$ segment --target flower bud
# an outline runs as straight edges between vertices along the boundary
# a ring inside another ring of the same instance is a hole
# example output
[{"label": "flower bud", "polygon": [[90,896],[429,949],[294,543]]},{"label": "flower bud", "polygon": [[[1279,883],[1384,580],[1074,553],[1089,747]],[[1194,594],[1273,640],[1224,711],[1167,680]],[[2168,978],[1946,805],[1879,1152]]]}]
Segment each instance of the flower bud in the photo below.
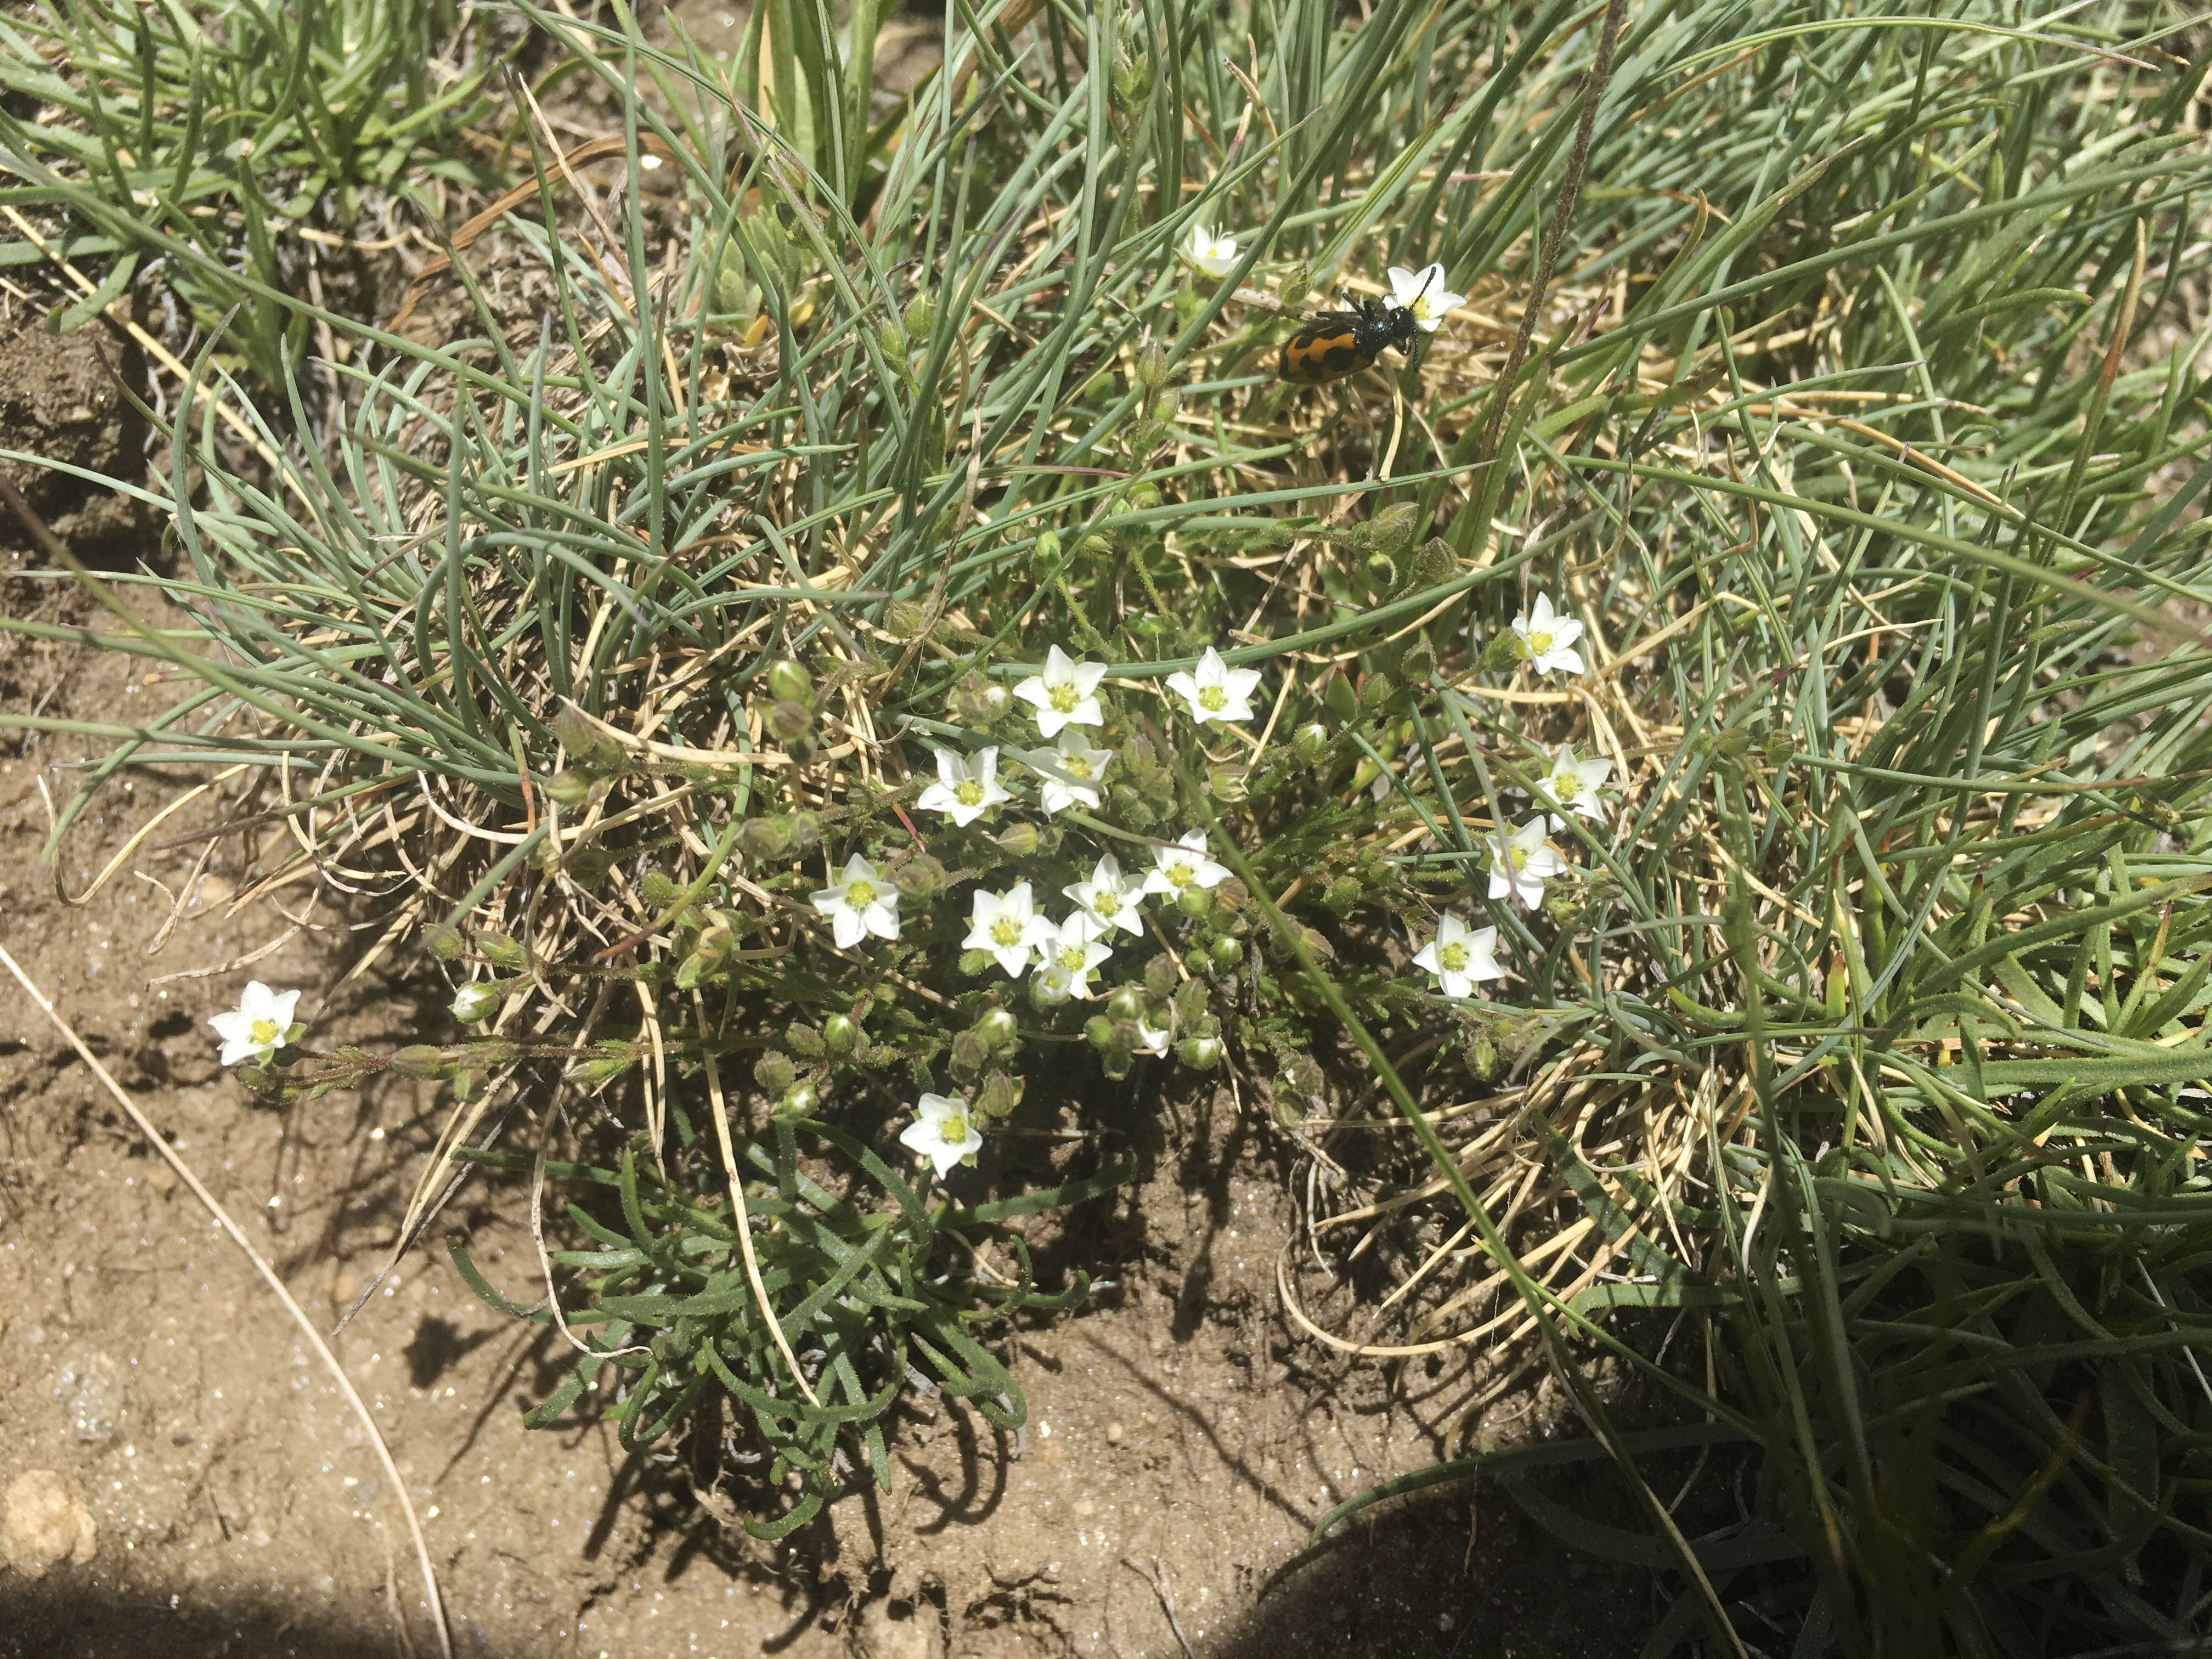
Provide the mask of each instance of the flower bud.
[{"label": "flower bud", "polygon": [[1433,647],[1426,639],[1416,639],[1407,648],[1400,664],[1400,674],[1407,684],[1416,686],[1427,685],[1436,672],[1437,656]]},{"label": "flower bud", "polygon": [[979,1074],[989,1061],[991,1047],[975,1030],[968,1030],[956,1034],[952,1041],[949,1063],[955,1075],[964,1077],[973,1077]]},{"label": "flower bud", "polygon": [[906,334],[910,337],[927,337],[932,332],[934,319],[933,306],[926,293],[918,291],[909,301],[902,314],[902,321]]},{"label": "flower bud", "polygon": [[1234,969],[1243,958],[1243,951],[1240,941],[1233,937],[1224,935],[1214,939],[1209,948],[1209,953],[1215,967],[1224,969]]},{"label": "flower bud", "polygon": [[1183,1066],[1194,1070],[1210,1070],[1219,1062],[1223,1051],[1223,1044],[1217,1036],[1187,1037],[1176,1046],[1176,1055]]},{"label": "flower bud", "polygon": [[477,934],[475,940],[477,952],[494,967],[505,973],[520,973],[527,967],[527,957],[523,948],[504,934],[493,930]]},{"label": "flower bud", "polygon": [[812,684],[811,677],[802,665],[788,659],[781,659],[770,666],[767,674],[768,684],[772,696],[778,700],[805,702],[811,700]]},{"label": "flower bud", "polygon": [[1318,721],[1308,721],[1298,726],[1292,734],[1291,747],[1297,758],[1310,763],[1319,760],[1328,750],[1329,737],[1326,727]]},{"label": "flower bud", "polygon": [[1460,574],[1459,561],[1451,544],[1441,538],[1431,538],[1421,545],[1413,556],[1412,568],[1414,586],[1425,589],[1439,586]]},{"label": "flower bud", "polygon": [[684,890],[662,871],[655,869],[647,872],[640,884],[640,892],[645,902],[655,909],[665,909],[677,902]]},{"label": "flower bud", "polygon": [[784,1034],[786,1042],[791,1050],[806,1059],[818,1059],[825,1051],[825,1043],[822,1033],[803,1021],[794,1020],[789,1023]]},{"label": "flower bud", "polygon": [[756,1083],[766,1092],[781,1095],[793,1085],[797,1078],[797,1069],[789,1057],[780,1051],[771,1049],[765,1052],[756,1064],[753,1073]]},{"label": "flower bud", "polygon": [[503,999],[501,991],[496,984],[488,981],[475,981],[461,986],[455,995],[450,1006],[454,1018],[462,1024],[474,1024],[488,1018],[497,1011]]},{"label": "flower bud", "polygon": [[1042,972],[1030,974],[1028,981],[1028,995],[1031,1005],[1042,1010],[1054,1008],[1069,1001],[1073,994],[1072,984]]},{"label": "flower bud", "polygon": [[971,977],[981,976],[994,964],[995,959],[990,953],[979,949],[969,949],[963,951],[957,960],[957,969],[963,976]]},{"label": "flower bud", "polygon": [[1139,353],[1133,374],[1139,384],[1149,391],[1156,391],[1164,384],[1168,374],[1168,364],[1164,352],[1157,342],[1147,342]]},{"label": "flower bud", "polygon": [[1146,990],[1154,997],[1159,999],[1168,998],[1176,990],[1177,977],[1172,961],[1163,952],[1150,958],[1144,968]]},{"label": "flower bud", "polygon": [[1331,881],[1322,895],[1323,904],[1338,915],[1346,915],[1358,904],[1364,894],[1364,886],[1356,878],[1347,875]]},{"label": "flower bud", "polygon": [[1486,642],[1480,665],[1483,671],[1494,673],[1507,672],[1530,656],[1528,648],[1518,634],[1509,629],[1494,635]]},{"label": "flower bud", "polygon": [[447,962],[457,961],[464,952],[464,942],[459,933],[452,928],[441,927],[429,933],[426,941],[428,949],[433,956],[439,960]]},{"label": "flower bud", "polygon": [[813,713],[805,705],[796,701],[783,700],[772,703],[764,719],[764,726],[778,742],[787,746],[799,742],[809,735],[814,724]]},{"label": "flower bud", "polygon": [[818,1102],[817,1091],[811,1082],[802,1080],[794,1083],[782,1093],[775,1109],[777,1116],[787,1119],[804,1118],[811,1115]]},{"label": "flower bud", "polygon": [[914,599],[894,599],[885,606],[884,623],[885,629],[902,643],[909,642],[925,635],[929,629],[931,620],[929,608],[923,601]]},{"label": "flower bud", "polygon": [[1086,1021],[1084,1029],[1085,1037],[1093,1047],[1103,1050],[1111,1043],[1115,1036],[1116,1020],[1103,1016],[1094,1016]]},{"label": "flower bud", "polygon": [[611,775],[620,773],[625,760],[624,750],[605,730],[572,702],[566,702],[548,724],[553,733],[576,766],[588,774]]},{"label": "flower bud", "polygon": [[1248,792],[1249,768],[1240,764],[1224,764],[1207,768],[1206,778],[1208,793],[1214,799],[1225,804],[1234,804],[1245,800]]},{"label": "flower bud", "polygon": [[947,872],[940,861],[927,853],[917,852],[892,872],[892,881],[902,896],[919,901],[926,901],[941,892],[946,884]]},{"label": "flower bud", "polygon": [[1134,985],[1124,985],[1116,988],[1107,1000],[1107,1012],[1115,1020],[1137,1020],[1146,1012],[1145,999],[1140,990]]},{"label": "flower bud", "polygon": [[1148,422],[1164,428],[1175,420],[1181,410],[1182,394],[1178,387],[1170,386],[1157,392],[1146,404],[1146,415]]},{"label": "flower bud", "polygon": [[544,780],[541,786],[548,798],[560,807],[571,810],[581,807],[591,799],[597,787],[592,781],[576,770],[564,769]]},{"label": "flower bud", "polygon": [[1011,1048],[1018,1039],[1018,1027],[1015,1017],[1010,1011],[1001,1007],[989,1009],[978,1020],[974,1029],[976,1034],[993,1049],[1004,1052]]},{"label": "flower bud", "polygon": [[823,1042],[830,1052],[842,1055],[851,1053],[854,1048],[859,1035],[859,1027],[848,1014],[832,1014],[824,1023],[822,1032]]},{"label": "flower bud", "polygon": [[1036,826],[1030,823],[1015,823],[994,838],[996,845],[1010,855],[1018,858],[1025,858],[1036,854],[1041,842],[1041,834]]},{"label": "flower bud", "polygon": [[1215,907],[1212,892],[1193,884],[1182,889],[1176,896],[1176,906],[1187,915],[1194,919],[1202,918],[1212,913]]},{"label": "flower bud", "polygon": [[1383,708],[1396,691],[1397,686],[1389,674],[1377,670],[1370,672],[1364,678],[1359,689],[1358,705],[1362,712],[1371,714]]},{"label": "flower bud", "polygon": [[446,1063],[444,1051],[432,1045],[412,1045],[398,1049],[392,1057],[395,1066],[404,1074],[416,1079],[429,1079],[438,1077]]},{"label": "flower bud", "polygon": [[988,725],[1004,714],[1012,700],[1007,689],[977,670],[970,670],[956,683],[947,699],[949,710],[958,720],[975,725]]},{"label": "flower bud", "polygon": [[897,318],[890,318],[884,320],[878,327],[878,338],[879,347],[884,356],[901,366],[909,349],[909,343],[904,330]]},{"label": "flower bud", "polygon": [[802,851],[812,848],[822,841],[823,828],[819,816],[811,811],[801,811],[789,816],[788,822],[793,846]]},{"label": "flower bud", "polygon": [[975,1097],[975,1109],[979,1114],[994,1118],[1004,1118],[1019,1104],[1025,1089],[1025,1080],[1009,1077],[1002,1072],[994,1072],[985,1079]]},{"label": "flower bud", "polygon": [[1376,552],[1369,555],[1363,562],[1363,573],[1371,586],[1378,592],[1387,592],[1395,586],[1397,577],[1396,565],[1386,553]]},{"label": "flower bud", "polygon": [[775,859],[788,850],[792,838],[792,830],[789,819],[781,817],[749,819],[740,828],[738,837],[739,845],[748,859],[757,861]]},{"label": "flower bud", "polygon": [[1279,301],[1285,307],[1296,307],[1302,303],[1312,287],[1310,266],[1301,261],[1285,270],[1278,283],[1277,292]]},{"label": "flower bud", "polygon": [[569,854],[566,861],[566,867],[571,881],[580,889],[588,891],[596,890],[605,880],[611,863],[611,854],[604,847],[588,846]]},{"label": "flower bud", "polygon": [[1056,533],[1048,529],[1039,532],[1034,544],[1030,561],[1032,575],[1040,582],[1050,580],[1060,570],[1062,561],[1061,544]]}]

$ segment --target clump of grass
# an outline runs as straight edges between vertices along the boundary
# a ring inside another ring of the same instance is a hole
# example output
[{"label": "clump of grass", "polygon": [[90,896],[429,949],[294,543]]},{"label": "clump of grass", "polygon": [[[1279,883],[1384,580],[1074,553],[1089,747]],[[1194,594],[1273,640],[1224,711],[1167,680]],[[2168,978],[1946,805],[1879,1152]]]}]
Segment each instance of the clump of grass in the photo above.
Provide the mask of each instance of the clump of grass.
[{"label": "clump of grass", "polygon": [[277,386],[306,355],[306,316],[297,309],[247,300],[301,286],[301,227],[325,237],[356,225],[367,194],[391,203],[438,179],[478,185],[486,173],[459,155],[458,136],[489,113],[486,83],[502,61],[486,27],[429,0],[369,4],[350,0],[265,9],[252,3],[123,5],[71,0],[0,22],[0,88],[15,101],[0,113],[0,167],[23,182],[0,195],[9,207],[63,211],[62,254],[106,268],[95,289],[57,315],[64,331],[98,313],[157,270],[201,330],[228,325],[226,343],[266,386]]},{"label": "clump of grass", "polygon": [[[866,73],[819,34],[800,91],[532,13],[621,88],[630,179],[674,173],[675,211],[597,200],[513,220],[509,268],[457,266],[483,331],[435,350],[366,332],[346,428],[275,490],[210,471],[205,500],[172,485],[192,596],[226,659],[123,759],[192,745],[264,769],[303,845],[263,878],[392,881],[391,941],[425,937],[489,1038],[417,1056],[465,1095],[416,1212],[534,1066],[559,1070],[635,1132],[609,1231],[586,1370],[636,1370],[624,1431],[647,1437],[716,1387],[744,1401],[813,1501],[887,1405],[908,1334],[966,1306],[909,1295],[939,1236],[878,1147],[895,1121],[940,1088],[983,1144],[981,1180],[1027,1188],[1004,1137],[1034,1093],[1090,1100],[1091,1079],[1216,1071],[1315,1161],[1346,1267],[1381,1237],[1408,1267],[1369,1296],[1357,1342],[1293,1302],[1316,1334],[1370,1354],[1485,1353],[1476,1407],[1547,1358],[1644,1506],[1649,1534],[1607,1533],[1509,1481],[1541,1521],[1577,1542],[1678,1571],[1686,1589],[1650,1651],[1680,1639],[1990,1651],[2201,1634],[2203,1378],[2194,1370],[2206,986],[2206,654],[2180,606],[2203,603],[2204,338],[2156,334],[2202,270],[2203,149],[2181,125],[2203,65],[2161,69],[2150,14],[1863,17],[1818,11],[1381,9],[1355,30],[1317,13],[1041,12],[1026,58],[947,23],[946,64],[895,123],[856,140]],[[1140,871],[1195,834],[1221,874],[1103,961],[1015,981],[975,939],[977,894],[1050,906],[1109,854]],[[1471,297],[1414,363],[1305,392],[1272,377],[1285,302],[1433,258]],[[1015,696],[1059,648],[1102,665],[1094,800],[1052,807],[1058,744]],[[1637,1460],[1691,1444],[1757,1466],[1753,1510],[1717,1536],[1687,1540]],[[1698,1423],[1624,1435],[1579,1368],[1609,1347]],[[929,804],[935,750],[1003,765],[1016,796],[965,819]],[[1212,652],[1262,680],[1249,720],[1218,721],[1175,686]],[[277,1091],[331,1086],[372,1061],[301,1056],[258,1075]],[[830,931],[854,879],[897,912],[892,933]],[[1650,1316],[1703,1336],[1711,1384],[1683,1381]],[[1177,257],[1201,222],[1243,250],[1218,279]],[[738,1262],[757,1202],[774,1261]],[[1562,769],[1603,761],[1580,811]],[[848,1269],[867,1312],[819,1293]],[[800,1145],[835,1176],[785,1178]],[[550,319],[502,309],[537,283]]]}]

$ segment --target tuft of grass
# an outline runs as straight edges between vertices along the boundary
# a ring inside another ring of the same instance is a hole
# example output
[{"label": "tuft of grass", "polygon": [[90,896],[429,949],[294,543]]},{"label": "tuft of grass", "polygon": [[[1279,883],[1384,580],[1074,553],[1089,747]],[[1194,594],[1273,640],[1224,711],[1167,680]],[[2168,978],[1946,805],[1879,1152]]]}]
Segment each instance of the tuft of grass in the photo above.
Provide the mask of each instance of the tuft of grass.
[{"label": "tuft of grass", "polygon": [[[1120,10],[1010,5],[946,21],[944,73],[866,132],[866,52],[793,7],[788,60],[723,65],[525,8],[625,99],[620,198],[550,161],[500,250],[456,258],[477,331],[434,349],[349,324],[241,276],[241,292],[350,333],[346,422],[261,483],[222,466],[211,411],[264,418],[204,363],[180,403],[169,489],[204,655],[146,631],[106,642],[182,662],[203,688],[124,743],[61,823],[119,765],[191,755],[248,766],[299,840],[253,890],[319,875],[392,892],[386,945],[419,934],[491,1022],[485,1042],[420,1055],[463,1096],[410,1224],[519,1091],[558,1074],[634,1135],[613,1261],[584,1367],[641,1363],[626,1425],[667,1430],[692,1389],[778,1400],[759,1431],[829,1492],[837,1436],[789,1405],[823,1374],[777,1336],[802,1308],[874,1403],[914,1309],[881,1298],[854,1324],[807,1288],[860,1235],[802,1227],[771,1148],[804,1127],[823,1201],[902,1232],[901,1273],[938,1247],[876,1147],[916,1090],[958,1090],[987,1127],[988,1206],[1073,1190],[1009,1154],[1024,1099],[1097,1103],[1161,1030],[1184,1071],[1218,1069],[1313,1163],[1328,1264],[1403,1263],[1347,1303],[1291,1310],[1317,1337],[1377,1357],[1479,1356],[1474,1407],[1548,1363],[1644,1506],[1648,1533],[1606,1532],[1517,1480],[1525,1455],[1481,1452],[1429,1478],[1488,1472],[1563,1538],[1674,1573],[1682,1594],[1649,1648],[2058,1652],[2205,1633],[2203,1277],[2212,658],[2203,643],[2207,331],[2175,326],[2204,279],[2206,156],[2190,120],[2205,64],[2158,8],[1958,8],[1868,17],[1823,5],[1377,7],[1355,27],[1322,8],[1158,3]],[[969,887],[1059,892],[1110,850],[1134,868],[1194,828],[1234,873],[1115,958],[1091,1006],[1026,1000],[962,951]],[[1272,354],[1306,295],[1435,258],[1468,298],[1420,356],[1316,392],[1278,384]],[[1109,665],[1103,734],[1116,753],[1097,808],[1040,817],[1027,799],[1051,759],[1006,687],[1059,645]],[[1544,814],[1543,782],[1565,743],[1609,763],[1604,811],[1549,829],[1568,868],[1533,908],[1490,896],[1492,838]],[[750,1275],[674,1174],[709,1123],[730,1202],[767,1205],[792,1276]],[[990,746],[1021,787],[999,819],[951,828],[919,805],[933,749]],[[835,949],[808,901],[857,852],[902,894],[898,940]],[[1747,1477],[1743,1514],[1692,1539],[1639,1461],[1685,1449]],[[1507,980],[1448,1001],[1407,961],[1446,913],[1493,927]],[[1210,647],[1266,677],[1248,732],[1195,725],[1165,684]],[[1583,627],[1583,675],[1537,674],[1509,626],[1540,593]],[[1626,1430],[1583,1369],[1604,1350],[1689,1426]],[[341,1085],[372,1062],[341,1054],[262,1073],[278,1092]],[[1195,224],[1238,236],[1237,265],[1216,281],[1176,255]]]}]

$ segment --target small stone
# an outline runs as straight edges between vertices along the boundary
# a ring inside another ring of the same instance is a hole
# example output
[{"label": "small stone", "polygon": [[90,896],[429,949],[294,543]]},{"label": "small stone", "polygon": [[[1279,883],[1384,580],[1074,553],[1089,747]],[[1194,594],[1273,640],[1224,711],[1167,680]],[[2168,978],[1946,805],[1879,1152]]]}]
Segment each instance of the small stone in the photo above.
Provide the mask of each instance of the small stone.
[{"label": "small stone", "polygon": [[1095,1505],[1089,1498],[1078,1498],[1072,1505],[1073,1513],[1079,1519],[1086,1519],[1095,1513]]},{"label": "small stone", "polygon": [[1104,1430],[1105,1438],[1109,1445],[1121,1445],[1126,1437],[1126,1427],[1118,1420],[1109,1422]]},{"label": "small stone", "polygon": [[164,1162],[154,1165],[148,1173],[145,1184],[155,1195],[165,1200],[169,1197],[179,1182],[174,1170]]},{"label": "small stone", "polygon": [[92,1516],[61,1474],[49,1469],[33,1469],[17,1477],[9,1484],[0,1511],[0,1553],[15,1571],[35,1580],[64,1559],[82,1564],[93,1560],[97,1548],[97,1532]]}]

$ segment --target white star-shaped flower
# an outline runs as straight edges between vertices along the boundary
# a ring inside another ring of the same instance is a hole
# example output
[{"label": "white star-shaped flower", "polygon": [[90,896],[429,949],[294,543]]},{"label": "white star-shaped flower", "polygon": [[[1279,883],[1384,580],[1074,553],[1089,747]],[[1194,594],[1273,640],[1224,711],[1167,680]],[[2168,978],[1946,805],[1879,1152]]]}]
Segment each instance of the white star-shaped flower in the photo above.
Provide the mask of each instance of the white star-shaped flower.
[{"label": "white star-shaped flower", "polygon": [[1154,848],[1156,868],[1145,878],[1144,892],[1164,894],[1173,899],[1191,886],[1211,890],[1229,876],[1228,869],[1207,857],[1206,833],[1201,830],[1187,832],[1176,845]]},{"label": "white star-shaped flower", "polygon": [[1011,798],[996,779],[997,747],[986,747],[967,759],[944,750],[936,750],[939,781],[928,787],[917,799],[919,807],[945,811],[957,825],[966,826],[994,805]]},{"label": "white star-shaped flower", "polygon": [[1117,927],[1141,935],[1143,929],[1138,905],[1149,887],[1146,877],[1123,874],[1116,859],[1109,854],[1100,856],[1091,879],[1065,886],[1062,892],[1097,923],[1102,935]]},{"label": "white star-shaped flower", "polygon": [[1044,669],[1021,680],[1013,689],[1013,695],[1034,705],[1040,735],[1048,738],[1057,736],[1066,725],[1102,726],[1106,718],[1095,692],[1108,667],[1097,662],[1075,660],[1056,643],[1049,647]]},{"label": "white star-shaped flower", "polygon": [[1565,872],[1565,864],[1546,842],[1547,822],[1542,813],[1509,834],[1501,830],[1486,839],[1490,859],[1488,896],[1494,899],[1510,895],[1525,906],[1533,907],[1540,902],[1545,880]]},{"label": "white star-shaped flower", "polygon": [[1072,729],[1062,730],[1049,759],[1040,754],[1032,763],[1041,777],[1041,803],[1047,814],[1055,814],[1077,804],[1095,810],[1100,805],[1099,781],[1114,756],[1112,750],[1090,748],[1079,732]]},{"label": "white star-shaped flower", "polygon": [[1231,237],[1213,235],[1206,225],[1194,222],[1191,227],[1182,250],[1186,258],[1200,270],[1217,278],[1225,276],[1234,269],[1237,260],[1237,242]]},{"label": "white star-shaped flower", "polygon": [[1099,926],[1089,914],[1079,909],[1054,929],[1051,939],[1042,946],[1039,969],[1051,994],[1089,1000],[1093,995],[1089,981],[1091,972],[1111,955],[1111,949],[1101,940]]},{"label": "white star-shaped flower", "polygon": [[[1561,744],[1553,759],[1551,772],[1540,782],[1540,790],[1554,805],[1604,823],[1605,817],[1598,790],[1610,775],[1611,762],[1600,757],[1578,761],[1571,744]],[[1554,830],[1564,826],[1565,819],[1554,815],[1551,826]]]},{"label": "white star-shaped flower", "polygon": [[1250,693],[1261,684],[1261,675],[1257,670],[1226,667],[1217,649],[1208,647],[1194,672],[1179,672],[1168,677],[1166,685],[1188,701],[1195,720],[1243,721],[1251,719]]},{"label": "white star-shaped flower", "polygon": [[895,939],[899,933],[898,891],[864,856],[856,854],[848,860],[842,883],[811,894],[812,906],[832,923],[834,943],[841,949],[851,948],[870,933],[884,939]]},{"label": "white star-shaped flower", "polygon": [[917,1101],[915,1121],[900,1133],[900,1143],[933,1164],[940,1178],[953,1166],[981,1149],[983,1139],[975,1128],[966,1101],[926,1092]]},{"label": "white star-shaped flower", "polygon": [[297,990],[277,994],[262,981],[252,981],[245,988],[238,1007],[211,1017],[209,1023],[222,1040],[219,1063],[227,1067],[268,1054],[286,1045],[286,1033],[293,1023],[293,1012],[302,993]]},{"label": "white star-shaped flower", "polygon": [[1548,596],[1539,593],[1531,610],[1516,617],[1510,626],[1528,649],[1532,668],[1540,674],[1559,670],[1577,674],[1585,672],[1583,659],[1572,647],[1585,631],[1580,621],[1553,611]]},{"label": "white star-shaped flower", "polygon": [[1448,914],[1439,918],[1435,937],[1413,958],[1415,963],[1437,977],[1443,994],[1452,999],[1471,996],[1476,981],[1505,976],[1495,957],[1497,928],[1469,929],[1457,916]]},{"label": "white star-shaped flower", "polygon": [[1138,1037],[1133,1051],[1158,1057],[1166,1057],[1171,1045],[1170,1031],[1166,1026],[1153,1027],[1141,1013],[1136,1021]]},{"label": "white star-shaped flower", "polygon": [[1027,969],[1033,950],[1042,950],[1058,937],[1050,921],[1035,913],[1030,884],[1026,880],[1001,894],[977,889],[972,896],[971,931],[963,942],[964,947],[988,951],[1009,975],[1018,976]]},{"label": "white star-shaped flower", "polygon": [[1452,292],[1445,287],[1445,275],[1442,264],[1432,264],[1416,272],[1392,266],[1387,272],[1392,289],[1391,305],[1411,313],[1417,325],[1425,331],[1435,332],[1446,314],[1464,302],[1466,295]]}]

